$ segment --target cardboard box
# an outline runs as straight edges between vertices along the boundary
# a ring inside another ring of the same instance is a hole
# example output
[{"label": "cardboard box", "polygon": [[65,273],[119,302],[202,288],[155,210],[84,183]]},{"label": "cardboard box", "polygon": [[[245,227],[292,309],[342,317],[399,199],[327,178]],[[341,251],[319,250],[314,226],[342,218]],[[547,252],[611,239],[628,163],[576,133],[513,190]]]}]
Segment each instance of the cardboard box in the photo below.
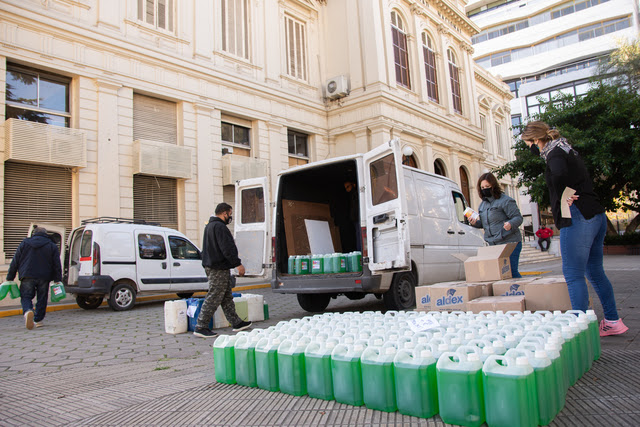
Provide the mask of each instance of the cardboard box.
[{"label": "cardboard box", "polygon": [[498,281],[494,282],[492,286],[494,296],[508,296],[525,295],[524,284],[530,283],[536,279],[535,277],[525,277],[521,278],[515,278]]},{"label": "cardboard box", "polygon": [[422,311],[426,312],[431,311],[431,307],[430,286],[419,286],[415,288],[416,300],[416,311]]},{"label": "cardboard box", "polygon": [[501,311],[505,312],[510,311],[518,311],[523,312],[525,309],[525,295],[519,295],[517,296],[490,296],[477,298],[467,303],[467,310],[477,314],[483,311]]},{"label": "cardboard box", "polygon": [[525,285],[525,301],[526,309],[531,311],[544,310],[552,311],[557,310],[566,311],[572,308],[567,285],[563,276],[544,276],[536,279]]},{"label": "cardboard box", "polygon": [[329,204],[318,203],[290,200],[282,200],[282,207],[288,255],[307,255],[311,253],[305,220],[306,219],[328,222],[335,253],[336,252],[342,252],[339,230],[334,223],[330,213]]},{"label": "cardboard box", "polygon": [[489,281],[491,282],[465,282],[467,286],[476,286],[480,288],[482,297],[491,296],[493,296],[493,281]]},{"label": "cardboard box", "polygon": [[416,296],[418,296],[418,289],[420,289],[420,299],[417,298],[417,305],[420,301],[419,311],[466,311],[466,306],[467,302],[481,296],[482,288],[478,286],[469,286],[465,283],[451,284],[450,281],[445,283],[439,283],[429,286],[416,288]]},{"label": "cardboard box", "polygon": [[511,271],[509,257],[517,245],[517,243],[509,243],[502,245],[485,246],[478,248],[477,256],[469,257],[464,254],[454,254],[454,256],[464,262],[466,282],[477,282],[494,281],[511,278]]}]

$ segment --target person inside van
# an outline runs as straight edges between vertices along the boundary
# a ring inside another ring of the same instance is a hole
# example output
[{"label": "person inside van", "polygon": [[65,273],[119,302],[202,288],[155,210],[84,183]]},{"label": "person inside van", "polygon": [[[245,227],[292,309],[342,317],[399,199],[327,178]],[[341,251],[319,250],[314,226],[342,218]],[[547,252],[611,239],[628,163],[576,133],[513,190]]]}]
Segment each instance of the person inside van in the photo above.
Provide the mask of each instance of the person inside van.
[{"label": "person inside van", "polygon": [[481,175],[477,183],[478,194],[482,201],[478,210],[479,216],[469,220],[472,226],[484,229],[484,240],[491,245],[497,245],[509,243],[518,243],[510,257],[511,270],[513,279],[522,277],[518,270],[519,259],[522,248],[522,237],[519,228],[523,221],[522,215],[514,199],[503,193],[501,188],[495,176],[488,172]]},{"label": "person inside van", "polygon": [[355,241],[356,251],[362,251],[362,242],[359,217],[359,203],[357,187],[356,183],[352,181],[344,181],[344,187],[348,196],[347,203],[348,201],[347,208],[349,222],[355,231]]}]

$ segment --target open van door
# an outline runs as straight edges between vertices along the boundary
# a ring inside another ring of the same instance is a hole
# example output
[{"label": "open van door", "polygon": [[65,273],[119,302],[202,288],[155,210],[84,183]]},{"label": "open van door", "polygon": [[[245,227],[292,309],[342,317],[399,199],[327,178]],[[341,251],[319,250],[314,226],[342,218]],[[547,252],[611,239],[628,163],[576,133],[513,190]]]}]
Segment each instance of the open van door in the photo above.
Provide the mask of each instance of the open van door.
[{"label": "open van door", "polygon": [[387,271],[409,270],[411,265],[410,250],[410,243],[408,234],[407,207],[400,140],[395,138],[390,141],[368,152],[363,155],[365,180],[367,251],[362,257],[368,258],[368,266],[372,273],[381,273]]},{"label": "open van door", "polygon": [[246,271],[245,276],[256,277],[265,277],[265,269],[268,265],[268,255],[270,251],[270,239],[269,226],[270,222],[269,207],[269,202],[266,177],[261,177],[237,181],[235,191],[236,206],[233,213],[235,224],[234,228],[235,240],[241,261]]}]

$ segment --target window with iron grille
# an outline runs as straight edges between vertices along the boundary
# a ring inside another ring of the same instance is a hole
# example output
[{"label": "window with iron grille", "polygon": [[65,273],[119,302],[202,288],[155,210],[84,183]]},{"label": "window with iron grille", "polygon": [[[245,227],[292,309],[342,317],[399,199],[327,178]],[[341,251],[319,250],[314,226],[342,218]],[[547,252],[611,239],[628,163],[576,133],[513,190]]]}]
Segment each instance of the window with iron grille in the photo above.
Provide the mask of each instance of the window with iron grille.
[{"label": "window with iron grille", "polygon": [[407,45],[407,37],[404,28],[403,22],[400,16],[394,11],[391,14],[391,27],[393,48],[396,77],[396,82],[401,85],[407,88],[411,89],[409,69]]}]

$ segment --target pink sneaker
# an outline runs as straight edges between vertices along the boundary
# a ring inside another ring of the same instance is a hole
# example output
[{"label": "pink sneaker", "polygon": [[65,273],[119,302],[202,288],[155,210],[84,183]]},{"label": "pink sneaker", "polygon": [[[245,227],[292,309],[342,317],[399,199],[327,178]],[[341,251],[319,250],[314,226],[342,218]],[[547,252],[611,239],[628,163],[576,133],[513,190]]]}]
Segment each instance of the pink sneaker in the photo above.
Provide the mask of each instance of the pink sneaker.
[{"label": "pink sneaker", "polygon": [[622,334],[628,331],[629,328],[625,326],[621,319],[620,319],[614,323],[614,322],[607,321],[603,319],[600,323],[600,329],[599,327],[601,337],[605,336],[616,335]]}]

